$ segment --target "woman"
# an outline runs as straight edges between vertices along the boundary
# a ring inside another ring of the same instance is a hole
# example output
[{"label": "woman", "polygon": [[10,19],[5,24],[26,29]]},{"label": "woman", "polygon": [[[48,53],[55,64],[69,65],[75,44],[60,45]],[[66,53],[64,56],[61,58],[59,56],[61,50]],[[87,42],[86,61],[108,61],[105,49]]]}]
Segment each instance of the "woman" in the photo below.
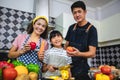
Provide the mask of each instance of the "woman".
[{"label": "woman", "polygon": [[[42,67],[42,63],[39,61],[43,59],[43,56],[44,51],[40,53],[38,51],[40,48],[41,42],[45,41],[43,42],[45,42],[45,47],[44,49],[46,50],[48,46],[47,45],[47,41],[44,39],[47,38],[47,34],[48,22],[47,18],[44,16],[37,16],[37,18],[36,16],[28,26],[27,30],[27,34],[22,34],[17,36],[14,41],[8,55],[9,58],[15,58],[20,61],[21,61],[25,64],[31,64],[29,63],[37,64],[41,67],[40,68]],[[34,50],[31,50],[31,48],[30,43],[33,42],[37,45],[36,46]],[[41,53],[42,55],[40,55]],[[41,76],[41,73],[40,74]]]}]

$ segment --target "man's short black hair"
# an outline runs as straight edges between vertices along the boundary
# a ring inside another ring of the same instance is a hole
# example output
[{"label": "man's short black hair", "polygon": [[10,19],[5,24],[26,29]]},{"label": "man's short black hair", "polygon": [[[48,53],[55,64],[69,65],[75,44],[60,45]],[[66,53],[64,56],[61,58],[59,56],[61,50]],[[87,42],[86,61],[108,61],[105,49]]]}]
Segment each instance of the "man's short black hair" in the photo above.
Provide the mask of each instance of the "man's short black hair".
[{"label": "man's short black hair", "polygon": [[82,1],[78,1],[74,2],[71,6],[71,10],[73,13],[73,9],[76,8],[83,8],[81,9],[86,10],[86,6],[84,2]]}]

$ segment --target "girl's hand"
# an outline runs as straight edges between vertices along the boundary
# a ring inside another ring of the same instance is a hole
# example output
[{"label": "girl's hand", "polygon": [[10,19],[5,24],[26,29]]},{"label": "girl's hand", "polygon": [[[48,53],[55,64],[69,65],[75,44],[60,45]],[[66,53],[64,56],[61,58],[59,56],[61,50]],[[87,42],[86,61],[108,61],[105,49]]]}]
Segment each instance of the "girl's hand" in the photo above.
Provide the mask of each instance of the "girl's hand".
[{"label": "girl's hand", "polygon": [[47,67],[50,72],[55,72],[56,71],[52,65],[48,65]]},{"label": "girl's hand", "polygon": [[67,50],[68,57],[69,56],[78,56],[79,54],[79,50],[77,48],[73,47],[74,51],[72,52],[71,52]]}]

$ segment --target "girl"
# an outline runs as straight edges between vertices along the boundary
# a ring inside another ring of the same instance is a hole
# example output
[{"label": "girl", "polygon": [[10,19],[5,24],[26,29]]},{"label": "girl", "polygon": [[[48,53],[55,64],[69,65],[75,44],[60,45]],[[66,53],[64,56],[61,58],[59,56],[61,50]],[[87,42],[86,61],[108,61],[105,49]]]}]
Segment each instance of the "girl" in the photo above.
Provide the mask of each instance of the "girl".
[{"label": "girl", "polygon": [[52,48],[46,51],[44,57],[43,61],[44,63],[43,71],[45,72],[44,77],[56,76],[60,76],[60,71],[58,70],[55,69],[61,66],[67,66],[65,65],[71,64],[71,61],[72,63],[71,57],[68,57],[66,51],[67,50],[64,50],[62,45],[63,39],[62,35],[59,31],[55,30],[51,32],[50,35],[50,40],[52,47]]}]

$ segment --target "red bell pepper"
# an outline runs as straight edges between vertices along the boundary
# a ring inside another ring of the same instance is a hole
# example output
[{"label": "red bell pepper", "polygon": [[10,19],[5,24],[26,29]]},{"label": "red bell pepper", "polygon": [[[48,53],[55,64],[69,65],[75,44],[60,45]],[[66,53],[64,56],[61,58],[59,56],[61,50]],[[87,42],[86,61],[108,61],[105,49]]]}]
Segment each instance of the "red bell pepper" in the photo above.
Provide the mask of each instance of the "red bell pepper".
[{"label": "red bell pepper", "polygon": [[6,61],[1,61],[0,64],[0,68],[3,68],[6,63]]},{"label": "red bell pepper", "polygon": [[11,68],[9,67],[14,68],[14,65],[12,63],[8,63],[11,61],[9,60],[7,61],[0,61],[0,68]]}]

